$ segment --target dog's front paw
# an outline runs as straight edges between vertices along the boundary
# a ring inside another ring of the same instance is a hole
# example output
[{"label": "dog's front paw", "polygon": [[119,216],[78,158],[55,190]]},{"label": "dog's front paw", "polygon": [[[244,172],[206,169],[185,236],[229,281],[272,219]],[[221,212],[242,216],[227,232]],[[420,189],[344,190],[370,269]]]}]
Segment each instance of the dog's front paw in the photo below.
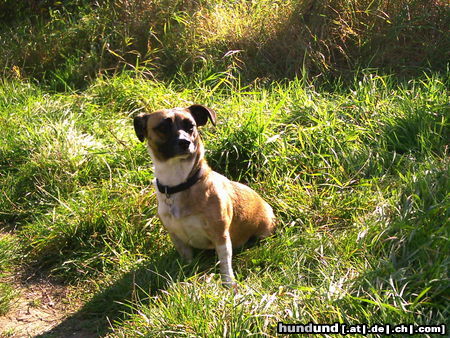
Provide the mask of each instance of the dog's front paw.
[{"label": "dog's front paw", "polygon": [[228,288],[226,289],[230,289],[235,293],[233,294],[237,294],[238,290],[238,287],[237,282],[230,278],[226,278],[228,279],[223,279],[222,282],[223,287]]},{"label": "dog's front paw", "polygon": [[238,285],[237,283],[233,281],[233,282],[227,284],[223,284],[225,288],[230,289],[234,294],[235,295],[239,294],[238,293]]}]

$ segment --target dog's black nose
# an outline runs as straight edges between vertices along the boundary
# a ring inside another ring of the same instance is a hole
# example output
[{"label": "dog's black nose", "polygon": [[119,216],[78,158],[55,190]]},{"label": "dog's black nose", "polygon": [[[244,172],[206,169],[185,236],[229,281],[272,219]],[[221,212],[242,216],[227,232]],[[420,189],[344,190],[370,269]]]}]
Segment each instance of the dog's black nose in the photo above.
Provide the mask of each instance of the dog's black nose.
[{"label": "dog's black nose", "polygon": [[187,150],[189,147],[191,142],[189,140],[183,139],[179,139],[178,142],[179,147],[183,150]]}]

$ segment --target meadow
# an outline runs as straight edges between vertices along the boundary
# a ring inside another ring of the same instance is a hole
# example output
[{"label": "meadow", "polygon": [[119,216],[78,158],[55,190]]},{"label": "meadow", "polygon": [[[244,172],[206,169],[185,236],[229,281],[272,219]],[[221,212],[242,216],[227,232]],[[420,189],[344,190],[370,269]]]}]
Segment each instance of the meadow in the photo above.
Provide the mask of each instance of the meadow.
[{"label": "meadow", "polygon": [[[69,300],[82,306],[45,335],[54,338],[71,329],[74,322],[82,322],[94,336],[122,337],[149,336],[276,336],[276,323],[416,324],[449,326],[450,201],[449,196],[449,95],[450,79],[445,36],[440,29],[448,19],[449,6],[438,6],[422,14],[440,19],[405,25],[405,12],[380,0],[375,9],[363,2],[331,1],[321,9],[307,1],[257,2],[202,1],[165,3],[126,0],[97,7],[86,1],[72,1],[65,7],[49,5],[33,20],[4,17],[16,28],[2,27],[2,38],[10,47],[1,59],[3,74],[0,86],[0,316],[6,314],[19,296],[14,278],[48,278],[71,289]],[[134,134],[132,119],[140,111],[187,105],[201,103],[217,111],[217,126],[206,126],[201,130],[210,167],[232,179],[248,184],[272,205],[279,223],[275,235],[234,252],[233,264],[238,281],[238,294],[222,287],[214,252],[197,250],[193,264],[182,263],[157,217],[150,156]],[[385,43],[375,54],[371,43],[397,27],[396,39],[404,33],[436,34],[432,50],[400,39],[405,46]],[[301,33],[293,40],[295,54],[285,54],[291,47],[278,43],[301,28],[316,37],[312,50]],[[142,25],[148,19],[157,19],[145,42],[129,16],[139,16]],[[311,19],[286,26],[280,19],[309,9]],[[328,10],[325,20],[342,26],[317,30],[324,10]],[[341,5],[340,20],[332,21],[331,8]],[[99,32],[103,33],[102,49],[93,48]],[[424,2],[416,1],[410,7],[419,13]],[[412,50],[420,50],[420,57],[408,59]],[[202,22],[193,31],[190,19]],[[193,45],[202,55],[191,55]],[[107,30],[113,19],[116,31]],[[386,27],[382,12],[392,25]],[[14,329],[2,334],[15,336]],[[276,46],[281,54],[270,54]]]}]

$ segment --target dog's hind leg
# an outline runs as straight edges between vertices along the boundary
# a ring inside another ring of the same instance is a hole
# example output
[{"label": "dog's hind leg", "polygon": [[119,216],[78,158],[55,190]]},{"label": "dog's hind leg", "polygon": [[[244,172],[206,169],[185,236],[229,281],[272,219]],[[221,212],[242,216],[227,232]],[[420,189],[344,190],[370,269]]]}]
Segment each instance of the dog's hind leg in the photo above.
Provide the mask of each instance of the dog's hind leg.
[{"label": "dog's hind leg", "polygon": [[267,207],[267,212],[265,213],[266,217],[262,219],[258,227],[258,229],[255,235],[258,239],[262,239],[270,236],[273,232],[276,224],[276,220],[272,209],[268,204],[265,204],[266,209]]}]

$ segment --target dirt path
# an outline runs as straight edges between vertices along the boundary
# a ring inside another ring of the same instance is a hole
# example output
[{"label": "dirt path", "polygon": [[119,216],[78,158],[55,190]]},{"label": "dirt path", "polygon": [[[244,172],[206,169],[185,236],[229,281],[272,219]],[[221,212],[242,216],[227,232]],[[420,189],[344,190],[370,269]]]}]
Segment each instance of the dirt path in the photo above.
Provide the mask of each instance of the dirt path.
[{"label": "dirt path", "polygon": [[[71,297],[71,291],[68,287],[54,284],[47,280],[35,278],[31,280],[22,282],[16,282],[21,279],[10,275],[8,282],[16,288],[18,295],[13,301],[10,311],[5,315],[0,317],[0,337],[34,337],[45,333],[51,330],[62,322],[69,316],[77,311],[82,306],[81,302],[77,302],[74,297]],[[53,337],[96,337],[87,329],[83,328],[82,322],[79,327],[66,327],[72,332],[58,332],[55,336],[55,331],[50,335]]]}]

